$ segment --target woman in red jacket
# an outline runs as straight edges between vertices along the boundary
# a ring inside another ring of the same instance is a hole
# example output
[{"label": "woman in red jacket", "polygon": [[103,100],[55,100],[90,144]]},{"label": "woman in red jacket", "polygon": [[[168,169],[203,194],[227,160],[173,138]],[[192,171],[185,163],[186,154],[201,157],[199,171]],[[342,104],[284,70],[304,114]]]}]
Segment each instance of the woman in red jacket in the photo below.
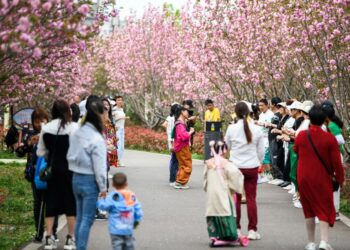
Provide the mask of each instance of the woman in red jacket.
[{"label": "woman in red jacket", "polygon": [[[309,242],[305,249],[310,250],[316,249],[315,238],[315,217],[319,217],[320,223],[321,241],[318,249],[323,249],[327,250],[331,248],[328,242],[328,236],[329,226],[333,227],[335,220],[335,210],[333,200],[333,193],[332,176],[335,176],[338,183],[342,185],[344,181],[344,170],[341,163],[339,147],[335,138],[332,134],[323,131],[321,127],[325,120],[326,116],[319,105],[314,105],[309,112],[309,116],[311,124],[308,130],[300,132],[295,141],[294,150],[298,155],[299,160],[298,162],[297,179],[303,211],[305,216]],[[314,143],[315,151],[312,145]],[[320,157],[318,157],[316,151],[317,151]]]}]

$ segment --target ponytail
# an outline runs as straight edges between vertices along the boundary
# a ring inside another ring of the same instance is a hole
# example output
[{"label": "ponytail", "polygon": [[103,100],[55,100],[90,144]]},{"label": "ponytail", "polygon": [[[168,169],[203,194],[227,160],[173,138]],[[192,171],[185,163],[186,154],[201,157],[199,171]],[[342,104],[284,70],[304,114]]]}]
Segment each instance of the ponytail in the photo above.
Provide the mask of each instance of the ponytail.
[{"label": "ponytail", "polygon": [[248,144],[250,144],[252,141],[252,134],[250,129],[249,126],[246,115],[243,119],[244,126],[244,130],[245,134]]},{"label": "ponytail", "polygon": [[238,119],[243,119],[244,126],[244,130],[245,134],[248,144],[250,144],[252,141],[252,133],[249,127],[249,125],[247,119],[250,112],[249,113],[249,109],[246,103],[242,102],[240,102],[236,104],[235,111],[236,114]]}]

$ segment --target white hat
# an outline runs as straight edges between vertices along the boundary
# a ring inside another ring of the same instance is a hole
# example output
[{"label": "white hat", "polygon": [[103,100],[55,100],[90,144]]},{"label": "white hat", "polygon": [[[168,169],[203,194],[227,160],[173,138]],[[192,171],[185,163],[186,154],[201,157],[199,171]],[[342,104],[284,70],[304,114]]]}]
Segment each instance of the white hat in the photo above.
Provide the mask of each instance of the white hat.
[{"label": "white hat", "polygon": [[241,101],[243,102],[247,105],[250,113],[252,113],[253,112],[252,107],[252,103],[245,101]]},{"label": "white hat", "polygon": [[297,109],[300,110],[308,114],[313,105],[314,105],[312,101],[304,101],[300,107]]},{"label": "white hat", "polygon": [[302,103],[298,101],[294,101],[290,106],[287,107],[291,110],[292,109],[299,109],[301,107]]},{"label": "white hat", "polygon": [[281,106],[283,106],[281,107],[287,108],[286,102],[281,102],[276,105]]},{"label": "white hat", "polygon": [[80,116],[84,116],[86,112],[86,104],[87,100],[86,99],[84,100],[79,103],[80,115]]}]

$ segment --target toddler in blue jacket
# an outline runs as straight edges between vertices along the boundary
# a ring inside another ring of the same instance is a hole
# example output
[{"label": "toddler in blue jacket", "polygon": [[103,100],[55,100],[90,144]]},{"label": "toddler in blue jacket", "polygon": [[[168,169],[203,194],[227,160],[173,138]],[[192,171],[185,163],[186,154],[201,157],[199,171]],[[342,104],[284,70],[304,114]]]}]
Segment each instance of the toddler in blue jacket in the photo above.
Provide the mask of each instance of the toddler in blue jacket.
[{"label": "toddler in blue jacket", "polygon": [[100,199],[97,203],[97,207],[101,210],[107,211],[109,214],[109,230],[111,237],[112,242],[113,250],[134,250],[134,239],[133,234],[135,229],[143,217],[143,213],[141,205],[138,201],[135,195],[132,191],[128,190],[127,178],[124,173],[116,173],[113,177],[113,186],[115,189],[115,191],[109,193],[105,199]]}]

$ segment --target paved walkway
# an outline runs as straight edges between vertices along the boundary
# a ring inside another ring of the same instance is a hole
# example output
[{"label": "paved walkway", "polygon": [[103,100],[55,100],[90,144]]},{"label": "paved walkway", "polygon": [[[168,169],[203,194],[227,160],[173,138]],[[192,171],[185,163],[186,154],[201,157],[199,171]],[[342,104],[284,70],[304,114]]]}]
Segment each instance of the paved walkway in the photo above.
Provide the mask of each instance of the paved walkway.
[{"label": "paved walkway", "polygon": [[[167,185],[169,156],[133,151],[127,151],[126,156],[126,168],[116,169],[124,172],[128,175],[130,188],[136,193],[143,206],[145,217],[135,234],[137,250],[190,250],[209,249],[204,213],[205,213],[205,194],[202,188],[202,175],[203,163],[195,160],[193,172],[190,182],[192,188],[188,190],[175,190]],[[248,249],[271,250],[303,250],[307,240],[302,210],[293,208],[291,202],[291,196],[281,189],[272,185],[264,184],[258,186],[259,230],[262,236],[262,240],[251,243]],[[111,249],[107,225],[107,221],[96,221],[91,231],[89,245],[89,250]],[[331,243],[335,250],[350,250],[350,228],[341,222],[337,222],[330,235]],[[67,232],[65,227],[60,233],[60,246],[63,250],[64,238]],[[247,225],[245,212],[242,225]]]}]

